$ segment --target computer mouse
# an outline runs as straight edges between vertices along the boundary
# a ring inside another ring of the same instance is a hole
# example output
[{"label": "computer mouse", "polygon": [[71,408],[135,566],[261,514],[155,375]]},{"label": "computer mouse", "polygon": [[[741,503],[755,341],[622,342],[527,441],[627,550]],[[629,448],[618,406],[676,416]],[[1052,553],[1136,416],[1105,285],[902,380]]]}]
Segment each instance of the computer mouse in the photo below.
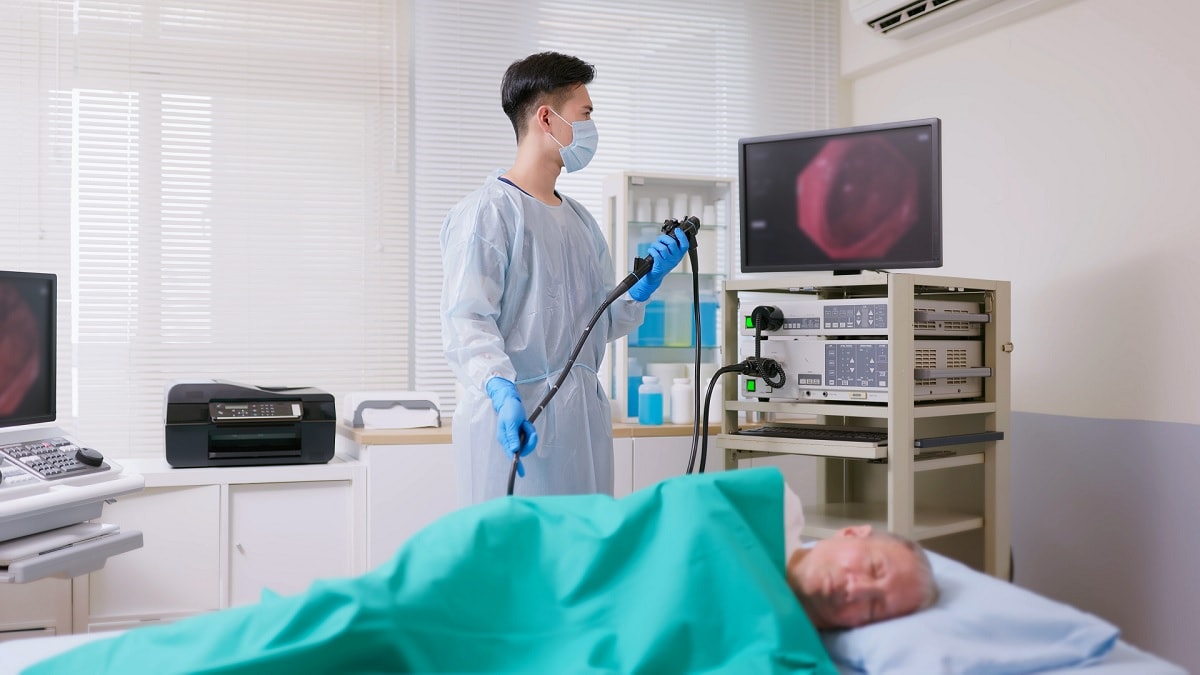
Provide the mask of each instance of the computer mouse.
[{"label": "computer mouse", "polygon": [[75,455],[75,459],[80,462],[88,466],[97,467],[101,465],[103,461],[103,456],[100,452],[90,448],[79,447]]}]

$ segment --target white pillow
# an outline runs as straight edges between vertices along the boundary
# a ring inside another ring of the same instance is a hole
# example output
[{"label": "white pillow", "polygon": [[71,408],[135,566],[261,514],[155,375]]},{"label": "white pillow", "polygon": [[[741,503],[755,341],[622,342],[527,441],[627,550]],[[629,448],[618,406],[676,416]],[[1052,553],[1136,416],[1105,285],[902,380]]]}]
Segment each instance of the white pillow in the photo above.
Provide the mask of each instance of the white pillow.
[{"label": "white pillow", "polygon": [[1117,628],[1104,620],[977,571],[944,556],[928,552],[940,592],[939,600],[932,608],[907,616],[851,630],[822,633],[826,648],[838,664],[866,673],[933,675],[940,673],[959,675],[1003,675],[1083,665],[1099,660],[1114,646],[1120,634]]}]

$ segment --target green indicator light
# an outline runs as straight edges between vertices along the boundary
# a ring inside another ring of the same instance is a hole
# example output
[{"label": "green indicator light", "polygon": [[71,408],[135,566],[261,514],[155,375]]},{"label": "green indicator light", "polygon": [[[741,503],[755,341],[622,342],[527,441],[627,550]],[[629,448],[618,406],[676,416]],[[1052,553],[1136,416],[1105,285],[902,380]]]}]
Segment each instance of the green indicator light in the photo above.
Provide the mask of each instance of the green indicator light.
[{"label": "green indicator light", "polygon": [[750,379],[746,381],[746,391],[751,392],[756,392],[756,380]]},{"label": "green indicator light", "polygon": [[749,329],[753,329],[754,325],[751,316],[745,316],[745,328]]}]

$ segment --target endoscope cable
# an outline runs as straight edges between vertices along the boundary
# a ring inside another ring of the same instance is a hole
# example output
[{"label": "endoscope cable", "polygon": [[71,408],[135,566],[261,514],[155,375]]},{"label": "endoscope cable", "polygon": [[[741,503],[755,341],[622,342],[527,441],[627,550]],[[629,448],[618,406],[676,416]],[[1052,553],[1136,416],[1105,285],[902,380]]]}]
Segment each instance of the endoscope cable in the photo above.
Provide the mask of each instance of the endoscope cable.
[{"label": "endoscope cable", "polygon": [[[761,340],[766,339],[762,335],[763,330],[778,330],[783,324],[783,314],[778,308],[771,306],[757,306],[751,313],[751,321],[755,331],[755,353],[737,364],[725,366],[718,369],[709,382],[704,400],[703,415],[703,437],[698,472],[703,473],[706,465],[709,409],[712,394],[716,383],[723,374],[734,372],[748,376],[761,378],[770,386],[776,388],[782,387],[786,382],[786,374],[782,366],[776,360],[761,357]],[[695,465],[696,450],[694,441],[686,472],[691,474]]]},{"label": "endoscope cable", "polygon": [[[648,255],[642,258],[635,258],[632,272],[623,279],[606,298],[590,319],[558,377],[529,416],[528,421],[533,424],[557,392],[566,378],[583,348],[596,323],[610,305],[618,299],[651,270],[653,266],[653,258]],[[676,229],[683,229],[688,238],[693,270],[695,269],[696,232],[701,223],[695,216],[689,216],[680,221],[666,220],[661,230],[669,235]],[[517,471],[521,456],[519,450],[513,456],[507,483],[507,495],[513,495]],[[523,432],[519,441],[523,447],[526,440]],[[698,326],[698,308],[695,313]]]}]

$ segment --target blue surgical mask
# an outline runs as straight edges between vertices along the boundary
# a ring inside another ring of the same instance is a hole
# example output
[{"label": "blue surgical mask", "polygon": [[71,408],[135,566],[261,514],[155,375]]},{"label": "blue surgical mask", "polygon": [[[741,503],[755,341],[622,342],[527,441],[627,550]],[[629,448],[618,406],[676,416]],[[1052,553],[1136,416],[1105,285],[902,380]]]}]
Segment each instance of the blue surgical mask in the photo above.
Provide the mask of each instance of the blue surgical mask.
[{"label": "blue surgical mask", "polygon": [[[596,151],[598,140],[598,134],[595,124],[592,120],[583,120],[569,123],[572,129],[572,142],[564,147],[551,133],[551,137],[560,147],[560,154],[567,172],[574,172],[582,169],[589,163]],[[559,117],[562,121],[567,122],[561,115],[551,109],[552,113]]]}]

